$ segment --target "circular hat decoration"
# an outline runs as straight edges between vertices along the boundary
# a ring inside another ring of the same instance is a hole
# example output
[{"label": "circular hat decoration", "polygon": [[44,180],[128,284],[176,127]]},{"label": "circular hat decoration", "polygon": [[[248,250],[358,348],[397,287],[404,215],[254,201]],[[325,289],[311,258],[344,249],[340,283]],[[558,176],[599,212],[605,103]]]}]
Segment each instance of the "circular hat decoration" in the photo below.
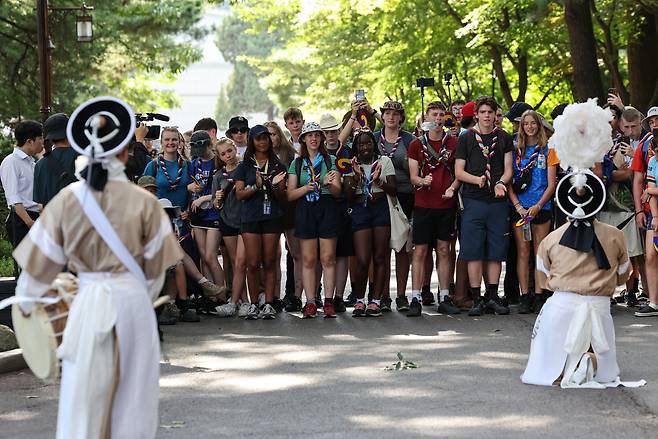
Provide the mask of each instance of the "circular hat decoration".
[{"label": "circular hat decoration", "polygon": [[[564,177],[558,184],[556,191],[556,201],[558,206],[568,217],[580,220],[592,217],[602,209],[606,198],[606,191],[603,182],[589,170],[573,172]],[[578,195],[576,185],[571,181],[575,178],[586,178],[583,187],[584,195]]]},{"label": "circular hat decoration", "polygon": [[136,121],[134,113],[131,107],[120,99],[110,96],[103,96],[91,99],[78,106],[69,119],[66,130],[67,137],[73,149],[82,155],[92,157],[93,146],[89,148],[93,140],[99,147],[93,153],[94,158],[100,159],[118,154],[132,138],[135,128]]}]

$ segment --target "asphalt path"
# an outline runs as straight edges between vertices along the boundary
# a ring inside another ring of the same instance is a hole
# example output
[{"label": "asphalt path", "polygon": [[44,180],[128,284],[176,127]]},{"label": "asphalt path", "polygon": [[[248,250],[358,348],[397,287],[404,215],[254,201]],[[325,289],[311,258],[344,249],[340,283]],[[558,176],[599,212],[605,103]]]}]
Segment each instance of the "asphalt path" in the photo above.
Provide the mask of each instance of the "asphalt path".
[{"label": "asphalt path", "polygon": [[[283,314],[275,321],[249,321],[204,317],[201,323],[181,323],[164,329],[159,438],[267,437],[272,438],[316,437],[323,438],[454,437],[655,438],[658,425],[658,351],[658,318],[636,319],[627,308],[617,305],[614,310],[618,355],[623,380],[647,379],[648,385],[640,389],[568,390],[523,385],[519,378],[527,360],[533,316],[523,315],[470,317],[437,315],[434,308],[425,308],[421,318],[409,318],[395,311],[378,318],[355,319],[348,313],[333,319],[302,320],[299,314]],[[0,375],[0,438],[53,438],[57,405],[57,385],[43,385],[28,370]],[[419,367],[392,372],[384,369],[397,361],[397,353]]]}]

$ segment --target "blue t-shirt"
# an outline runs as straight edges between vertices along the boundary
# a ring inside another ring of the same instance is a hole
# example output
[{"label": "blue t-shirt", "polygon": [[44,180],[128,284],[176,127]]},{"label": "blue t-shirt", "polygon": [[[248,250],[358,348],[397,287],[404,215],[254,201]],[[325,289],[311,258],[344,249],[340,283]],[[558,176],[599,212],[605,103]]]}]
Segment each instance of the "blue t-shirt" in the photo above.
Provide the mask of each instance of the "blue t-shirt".
[{"label": "blue t-shirt", "polygon": [[[158,198],[165,198],[171,201],[172,205],[180,207],[186,211],[189,203],[189,194],[187,187],[192,181],[188,173],[188,169],[189,165],[187,161],[183,161],[183,169],[180,181],[176,184],[174,188],[171,187],[170,179],[173,183],[177,179],[179,167],[177,161],[173,161],[163,160],[169,177],[169,181],[160,166],[162,161],[155,159],[148,163],[145,168],[143,175],[148,176],[154,176],[156,180]],[[157,174],[154,169],[154,165],[157,160]]]},{"label": "blue t-shirt", "polygon": [[[283,210],[279,203],[275,198],[271,188],[268,184],[264,184],[262,189],[258,191],[250,197],[242,201],[241,218],[241,223],[248,223],[276,219],[283,216]],[[252,158],[248,161],[244,161],[239,164],[235,171],[234,176],[234,181],[243,181],[245,186],[256,185],[256,164]],[[275,164],[268,163],[260,169],[261,175],[267,175],[270,180],[278,173],[285,172],[285,168],[278,160]],[[269,203],[269,209],[266,209],[266,203]]]},{"label": "blue t-shirt", "polygon": [[[517,194],[520,204],[526,209],[538,203],[548,186],[548,154],[549,150],[548,146],[542,147],[536,160],[536,164],[532,169],[532,180],[530,186],[524,191]],[[523,169],[530,162],[530,158],[536,149],[536,145],[528,145],[525,149],[525,153],[519,164],[518,155],[518,149],[514,148],[513,155],[514,177],[515,180],[520,177],[520,169]],[[550,210],[552,206],[552,202],[550,199],[542,208],[542,210]]]},{"label": "blue t-shirt", "polygon": [[[215,164],[213,159],[207,160],[203,160],[199,158],[196,158],[191,161],[188,169],[192,180],[198,182],[202,189],[201,192],[192,193],[192,200],[195,200],[203,196],[212,194],[212,182],[215,171]],[[209,221],[214,221],[219,219],[219,211],[215,209],[211,200],[200,207],[202,208],[197,211],[198,216],[203,219]]]}]

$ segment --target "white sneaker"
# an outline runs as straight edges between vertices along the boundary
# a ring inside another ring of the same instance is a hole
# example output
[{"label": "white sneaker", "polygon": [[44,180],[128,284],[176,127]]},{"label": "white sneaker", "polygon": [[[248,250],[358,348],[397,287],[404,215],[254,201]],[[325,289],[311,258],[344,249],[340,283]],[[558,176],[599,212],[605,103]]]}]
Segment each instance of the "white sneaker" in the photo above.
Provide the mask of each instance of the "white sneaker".
[{"label": "white sneaker", "polygon": [[254,303],[250,305],[249,310],[245,318],[247,320],[257,320],[259,317],[259,309],[258,305]]},{"label": "white sneaker", "polygon": [[243,318],[247,316],[248,313],[250,308],[250,304],[247,302],[242,302],[238,310],[238,317],[239,317]]},{"label": "white sneaker", "polygon": [[260,312],[259,316],[260,318],[268,320],[275,319],[277,314],[275,309],[270,304],[266,304],[262,309]]},{"label": "white sneaker", "polygon": [[217,312],[217,316],[220,317],[231,317],[235,315],[237,308],[238,307],[234,304],[230,303],[226,303],[226,304],[218,306],[215,308]]},{"label": "white sneaker", "polygon": [[264,292],[260,292],[258,298],[258,304],[259,308],[263,308],[263,307],[265,304],[266,299],[265,294]]}]

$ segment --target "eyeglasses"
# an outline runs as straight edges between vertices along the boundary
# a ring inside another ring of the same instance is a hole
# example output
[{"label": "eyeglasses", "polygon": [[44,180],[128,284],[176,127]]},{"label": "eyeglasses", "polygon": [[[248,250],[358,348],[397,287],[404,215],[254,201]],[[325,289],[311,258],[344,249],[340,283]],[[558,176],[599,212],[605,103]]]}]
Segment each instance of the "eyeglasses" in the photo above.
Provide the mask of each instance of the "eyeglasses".
[{"label": "eyeglasses", "polygon": [[249,132],[249,128],[244,127],[240,128],[233,128],[228,131],[232,134],[237,134],[238,132],[242,134],[245,134]]}]

